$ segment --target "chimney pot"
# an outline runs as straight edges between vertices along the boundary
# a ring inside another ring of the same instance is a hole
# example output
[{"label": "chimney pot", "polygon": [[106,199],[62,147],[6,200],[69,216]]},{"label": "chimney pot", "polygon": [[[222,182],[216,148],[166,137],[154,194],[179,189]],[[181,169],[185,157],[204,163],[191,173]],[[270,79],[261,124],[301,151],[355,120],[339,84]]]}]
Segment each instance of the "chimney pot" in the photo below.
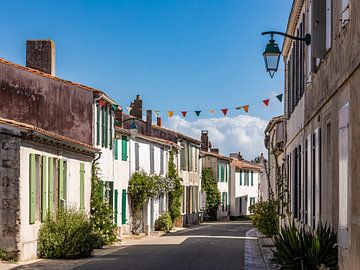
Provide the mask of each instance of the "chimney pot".
[{"label": "chimney pot", "polygon": [[162,121],[161,117],[157,117],[157,126],[161,127],[162,125]]},{"label": "chimney pot", "polygon": [[130,112],[130,115],[136,117],[134,118],[142,119],[142,100],[140,96],[141,95],[137,95],[135,100],[131,103],[130,107],[132,108]]},{"label": "chimney pot", "polygon": [[211,153],[219,154],[219,148],[213,148],[209,150],[211,151]]},{"label": "chimney pot", "polygon": [[210,147],[210,143],[208,137],[208,130],[202,130],[201,133],[201,150],[204,151],[208,152]]},{"label": "chimney pot", "polygon": [[54,41],[50,40],[26,40],[26,66],[46,73],[55,76],[55,45]]},{"label": "chimney pot", "polygon": [[146,113],[146,135],[151,136],[152,136],[152,110],[147,110]]}]

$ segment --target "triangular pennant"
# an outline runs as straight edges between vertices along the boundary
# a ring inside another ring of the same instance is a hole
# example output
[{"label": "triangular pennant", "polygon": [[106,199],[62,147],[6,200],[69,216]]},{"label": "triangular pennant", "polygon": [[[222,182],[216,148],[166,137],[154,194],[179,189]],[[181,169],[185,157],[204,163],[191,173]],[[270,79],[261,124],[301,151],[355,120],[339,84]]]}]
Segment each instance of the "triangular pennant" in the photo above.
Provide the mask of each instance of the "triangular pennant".
[{"label": "triangular pennant", "polygon": [[159,111],[154,111],[155,118],[156,117],[158,117],[159,113]]},{"label": "triangular pennant", "polygon": [[228,111],[228,109],[221,109],[221,110],[223,113],[225,117]]},{"label": "triangular pennant", "polygon": [[126,108],[129,113],[131,112],[132,108],[133,107],[127,106]]},{"label": "triangular pennant", "polygon": [[199,118],[199,114],[200,116],[201,111],[195,111],[195,113]]},{"label": "triangular pennant", "polygon": [[265,99],[267,100],[263,100],[263,103],[266,105],[264,106],[268,106],[269,102],[269,99]]},{"label": "triangular pennant", "polygon": [[168,111],[168,114],[169,118],[172,118],[173,114],[173,111]]},{"label": "triangular pennant", "polygon": [[246,113],[248,113],[249,105],[246,105],[242,106],[242,107]]},{"label": "triangular pennant", "polygon": [[183,117],[185,117],[187,113],[187,111],[182,111],[181,113]]},{"label": "triangular pennant", "polygon": [[277,99],[281,102],[282,102],[283,94],[280,94],[276,96]]},{"label": "triangular pennant", "polygon": [[213,115],[215,114],[216,110],[212,109],[208,111],[210,112],[209,113]]},{"label": "triangular pennant", "polygon": [[243,106],[239,106],[239,107],[234,108],[237,110],[239,110],[243,108]]}]

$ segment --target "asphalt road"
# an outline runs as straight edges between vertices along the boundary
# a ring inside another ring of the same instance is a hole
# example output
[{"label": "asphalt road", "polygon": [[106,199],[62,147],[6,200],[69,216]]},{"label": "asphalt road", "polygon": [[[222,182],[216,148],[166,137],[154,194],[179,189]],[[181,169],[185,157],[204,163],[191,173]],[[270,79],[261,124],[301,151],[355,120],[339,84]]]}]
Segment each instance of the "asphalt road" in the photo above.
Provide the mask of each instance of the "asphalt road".
[{"label": "asphalt road", "polygon": [[106,269],[137,270],[202,270],[218,270],[243,269],[244,261],[244,238],[246,231],[252,228],[251,224],[244,222],[226,222],[222,223],[206,223],[194,228],[153,238],[146,239],[124,247],[112,253],[86,263],[74,268],[78,270],[102,270]]}]

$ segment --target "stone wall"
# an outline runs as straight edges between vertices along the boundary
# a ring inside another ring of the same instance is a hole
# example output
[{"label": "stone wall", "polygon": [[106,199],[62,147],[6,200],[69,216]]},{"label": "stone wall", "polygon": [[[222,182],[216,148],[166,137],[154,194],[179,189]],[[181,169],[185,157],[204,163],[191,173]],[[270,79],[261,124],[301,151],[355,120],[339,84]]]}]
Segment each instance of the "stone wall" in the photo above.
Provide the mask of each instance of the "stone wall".
[{"label": "stone wall", "polygon": [[20,216],[19,185],[20,163],[19,159],[20,139],[17,137],[10,134],[4,134],[2,129],[0,126],[0,248],[6,252],[8,258],[17,258],[19,251],[17,244],[19,240],[20,226]]}]

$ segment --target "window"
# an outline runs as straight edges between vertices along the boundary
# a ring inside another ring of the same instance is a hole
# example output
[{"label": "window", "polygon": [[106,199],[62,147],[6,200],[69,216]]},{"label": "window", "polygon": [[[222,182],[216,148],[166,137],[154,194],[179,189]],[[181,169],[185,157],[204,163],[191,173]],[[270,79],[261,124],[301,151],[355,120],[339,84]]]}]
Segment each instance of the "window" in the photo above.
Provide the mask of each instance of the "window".
[{"label": "window", "polygon": [[85,194],[84,195],[85,189],[85,170],[84,163],[80,163],[80,210],[84,210],[85,208],[84,202]]},{"label": "window", "polygon": [[[326,46],[326,42],[327,36],[326,38],[327,28],[326,30],[327,22],[327,0],[318,0],[316,1],[312,1],[312,56],[316,61],[316,65],[320,64],[320,60],[324,58],[327,52]],[[331,32],[331,28],[327,31]],[[331,19],[331,14],[329,18]],[[331,25],[329,22],[329,27]]]},{"label": "window", "polygon": [[101,110],[102,119],[101,122],[102,131],[101,134],[101,146],[104,147],[105,147],[105,107],[103,106],[102,105]]},{"label": "window", "polygon": [[96,144],[99,145],[100,145],[100,107],[98,101],[96,104]]},{"label": "window", "polygon": [[253,171],[250,172],[251,186],[253,186]]},{"label": "window", "polygon": [[239,177],[239,184],[242,185],[242,176],[243,172],[244,171],[240,170]]},{"label": "window", "polygon": [[126,224],[127,219],[126,218],[126,208],[127,194],[126,189],[122,189],[122,209],[121,207],[122,211],[121,216],[122,221],[121,224]]},{"label": "window", "polygon": [[135,171],[139,171],[140,168],[139,163],[139,147],[140,147],[138,143],[135,143]]},{"label": "window", "polygon": [[104,143],[106,149],[108,146],[108,106],[105,106],[104,116],[105,120],[104,133]]},{"label": "window", "polygon": [[113,115],[112,117],[113,112],[110,106],[109,111],[109,122],[110,120],[109,127],[109,148],[112,149],[113,135],[112,136],[113,132]]},{"label": "window", "polygon": [[224,182],[225,180],[225,163],[219,161],[218,164],[218,182]]},{"label": "window", "polygon": [[188,167],[189,171],[193,171],[193,147],[192,145],[188,145],[188,163],[189,161]]},{"label": "window", "polygon": [[150,172],[152,175],[155,171],[154,166],[154,146],[150,145]]},{"label": "window", "polygon": [[160,151],[160,173],[161,175],[164,174],[164,149],[161,148]]},{"label": "window", "polygon": [[188,166],[187,161],[188,163],[188,143],[187,145],[184,141],[182,142],[181,143],[181,169],[185,171],[187,170]]},{"label": "window", "polygon": [[128,155],[128,145],[127,136],[123,135],[122,138],[122,161],[127,161]]},{"label": "window", "polygon": [[250,206],[254,205],[255,203],[255,197],[250,197]]},{"label": "window", "polygon": [[339,116],[339,124],[338,128],[339,140],[339,200],[339,224],[338,239],[340,247],[344,248],[344,249],[348,248],[348,219],[349,213],[348,194],[349,172],[348,160],[349,158],[349,104],[347,103],[340,109]]}]

